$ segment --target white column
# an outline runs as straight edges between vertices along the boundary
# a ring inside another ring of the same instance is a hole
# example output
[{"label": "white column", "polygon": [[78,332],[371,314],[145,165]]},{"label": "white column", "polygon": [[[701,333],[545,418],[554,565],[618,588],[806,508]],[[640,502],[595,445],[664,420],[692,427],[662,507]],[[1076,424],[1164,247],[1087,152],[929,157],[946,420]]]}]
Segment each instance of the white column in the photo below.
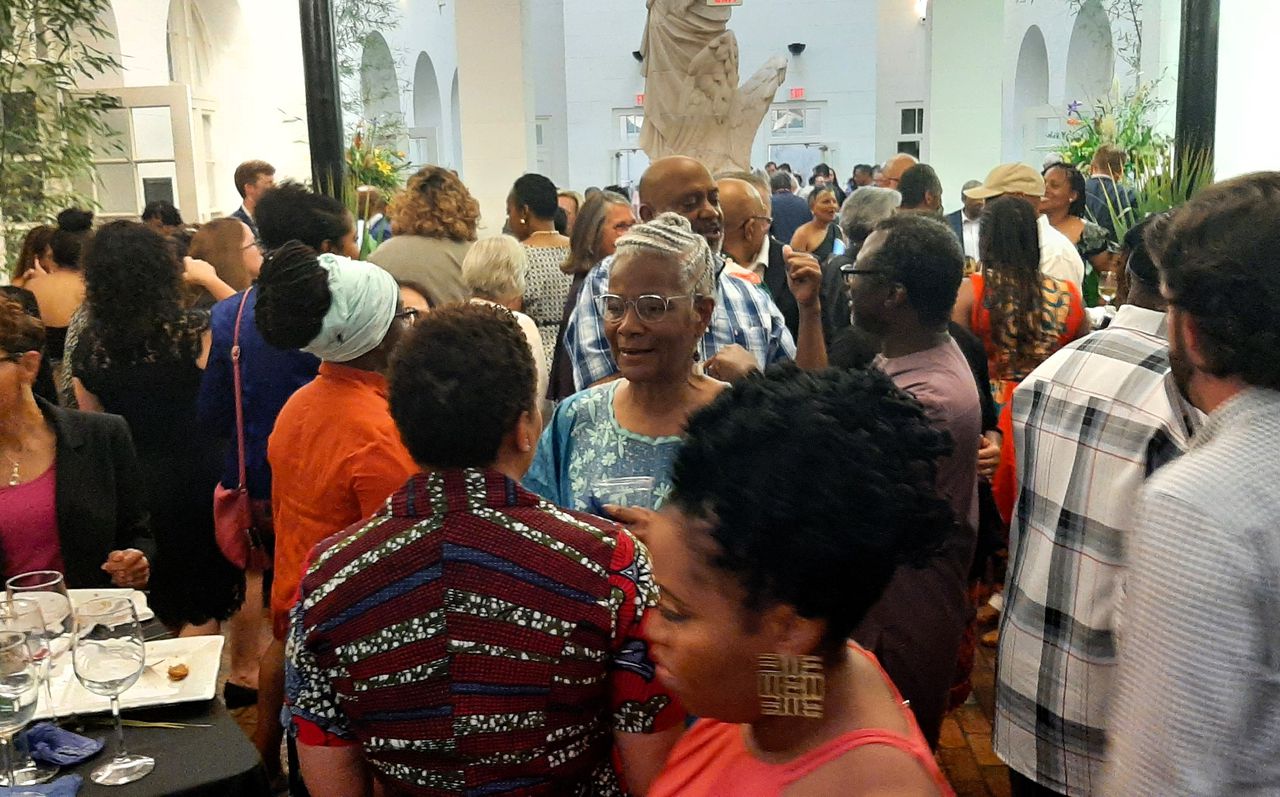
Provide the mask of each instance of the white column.
[{"label": "white column", "polygon": [[1272,78],[1280,69],[1280,50],[1275,45],[1273,32],[1280,26],[1280,3],[1262,3],[1251,0],[1220,0],[1215,158],[1217,179],[1224,179],[1251,171],[1280,169],[1280,154],[1272,142],[1273,133],[1280,125],[1280,106],[1276,106]]},{"label": "white column", "polygon": [[1003,115],[1004,0],[935,0],[929,5],[930,55],[929,99],[926,112],[927,160],[940,176],[948,212],[961,206],[960,187],[968,179],[983,179],[991,168],[1001,163]]},{"label": "white column", "polygon": [[500,234],[505,218],[505,201],[515,179],[531,169],[535,154],[533,88],[525,38],[528,4],[519,0],[466,0],[456,5],[455,14],[459,75],[462,151],[462,178],[481,205],[481,237]]}]

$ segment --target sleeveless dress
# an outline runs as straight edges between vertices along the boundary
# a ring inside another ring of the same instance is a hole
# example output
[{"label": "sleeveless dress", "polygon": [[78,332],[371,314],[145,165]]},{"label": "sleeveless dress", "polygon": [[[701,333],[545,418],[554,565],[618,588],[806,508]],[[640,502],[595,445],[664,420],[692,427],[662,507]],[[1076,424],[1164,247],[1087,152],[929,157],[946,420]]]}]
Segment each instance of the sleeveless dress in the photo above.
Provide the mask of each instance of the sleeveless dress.
[{"label": "sleeveless dress", "polygon": [[[704,719],[696,722],[682,737],[669,756],[665,768],[649,791],[650,797],[724,797],[728,795],[750,795],[754,797],[772,797],[825,765],[858,748],[869,745],[884,745],[900,750],[914,758],[930,777],[943,797],[954,797],[954,793],[938,766],[909,709],[902,705],[902,713],[909,727],[906,735],[882,729],[863,729],[845,734],[791,761],[781,764],[766,763],[756,758],[746,746],[744,725]],[[900,707],[902,698],[873,655],[859,647],[851,645],[852,649],[868,658],[877,668]]]},{"label": "sleeveless dress", "polygon": [[560,340],[561,322],[573,277],[560,269],[570,253],[568,247],[545,248],[523,245],[528,263],[523,311],[537,324],[542,344],[544,362],[543,371],[550,372],[556,343]]},{"label": "sleeveless dress", "polygon": [[212,496],[222,468],[222,443],[202,431],[195,413],[202,372],[197,364],[202,336],[210,321],[207,313],[189,310],[165,327],[165,346],[120,360],[105,350],[94,331],[91,313],[74,352],[73,373],[100,400],[105,411],[123,416],[129,425],[143,475],[145,499],[156,547],[156,557],[151,569],[150,602],[160,619],[169,626],[227,619],[243,601],[244,575],[224,558],[217,547],[213,529]]},{"label": "sleeveless dress", "polygon": [[1012,393],[1022,379],[1056,351],[1078,336],[1086,319],[1082,298],[1078,287],[1070,282],[1042,275],[1043,310],[1041,316],[1043,343],[1028,362],[1015,362],[1011,353],[995,344],[989,309],[986,305],[985,282],[983,274],[974,273],[969,278],[973,287],[974,299],[970,320],[972,332],[982,340],[988,354],[992,393],[999,410],[998,428],[1002,435],[1001,461],[992,479],[993,497],[1003,520],[1010,521],[1017,493],[1017,489],[1011,406]]}]

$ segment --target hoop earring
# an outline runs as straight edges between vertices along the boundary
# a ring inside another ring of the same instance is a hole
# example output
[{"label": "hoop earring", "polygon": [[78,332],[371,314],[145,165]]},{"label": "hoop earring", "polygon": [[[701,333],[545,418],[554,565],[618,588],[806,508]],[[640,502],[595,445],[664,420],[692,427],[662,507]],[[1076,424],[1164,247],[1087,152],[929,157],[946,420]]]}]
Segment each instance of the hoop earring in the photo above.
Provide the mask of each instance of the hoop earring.
[{"label": "hoop earring", "polygon": [[758,657],[757,686],[761,713],[768,716],[802,717],[810,719],[822,719],[824,710],[825,680],[821,657],[808,655],[764,654]]}]

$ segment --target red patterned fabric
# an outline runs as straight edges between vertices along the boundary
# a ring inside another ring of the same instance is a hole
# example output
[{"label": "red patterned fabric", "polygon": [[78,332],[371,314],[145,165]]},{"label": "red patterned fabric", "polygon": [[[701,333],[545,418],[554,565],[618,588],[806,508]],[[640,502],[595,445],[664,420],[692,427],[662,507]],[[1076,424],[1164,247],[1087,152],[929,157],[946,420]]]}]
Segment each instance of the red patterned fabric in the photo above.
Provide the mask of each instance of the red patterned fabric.
[{"label": "red patterned fabric", "polygon": [[612,732],[653,733],[681,722],[685,713],[657,682],[640,626],[657,597],[646,549],[624,530],[598,517],[556,509],[498,473],[469,470],[417,476],[391,497],[388,508],[366,522],[319,545],[304,581],[290,634],[286,691],[302,742],[332,743],[332,736],[359,742],[384,784],[396,794],[441,795],[483,790],[529,794],[622,794],[619,778],[611,765]]}]

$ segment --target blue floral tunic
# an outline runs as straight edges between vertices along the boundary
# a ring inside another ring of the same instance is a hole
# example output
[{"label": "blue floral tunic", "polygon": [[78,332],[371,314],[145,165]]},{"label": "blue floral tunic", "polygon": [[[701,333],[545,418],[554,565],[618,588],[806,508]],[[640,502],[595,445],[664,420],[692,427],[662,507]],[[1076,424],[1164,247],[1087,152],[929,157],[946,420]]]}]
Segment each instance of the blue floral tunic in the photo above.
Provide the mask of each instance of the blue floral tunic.
[{"label": "blue floral tunic", "polygon": [[[629,431],[621,427],[614,411],[614,398],[621,379],[573,394],[558,406],[549,425],[541,437],[533,464],[523,481],[523,487],[562,507],[583,511],[599,510],[593,501],[593,485],[600,480],[640,476],[654,479],[655,507],[660,505],[671,489],[671,464],[683,438],[677,436],[651,437]],[[603,503],[612,501],[608,496],[595,496]]]}]

